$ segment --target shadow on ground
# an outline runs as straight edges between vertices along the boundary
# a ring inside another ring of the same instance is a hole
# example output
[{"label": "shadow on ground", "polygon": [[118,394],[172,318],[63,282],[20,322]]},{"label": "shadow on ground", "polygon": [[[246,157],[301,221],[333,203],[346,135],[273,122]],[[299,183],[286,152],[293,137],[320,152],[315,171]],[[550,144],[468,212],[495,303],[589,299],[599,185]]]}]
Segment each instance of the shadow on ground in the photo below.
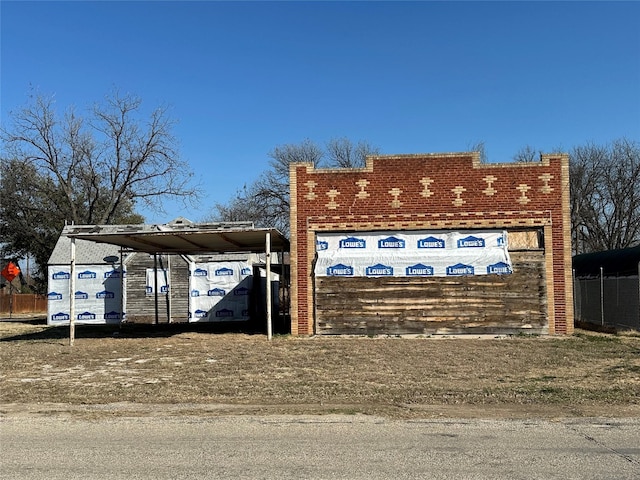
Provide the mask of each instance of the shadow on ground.
[{"label": "shadow on ground", "polygon": [[[266,335],[266,329],[246,322],[224,322],[219,323],[183,323],[161,324],[140,324],[126,323],[110,325],[97,325],[75,324],[75,338],[90,338],[94,339],[118,337],[123,338],[155,338],[169,337],[188,332],[209,333],[213,334],[234,333],[253,335]],[[46,319],[12,319],[11,322],[31,325],[35,327],[41,327],[34,331],[11,335],[0,338],[0,342],[48,340],[56,340],[69,338],[70,334],[69,326],[46,326]]]}]

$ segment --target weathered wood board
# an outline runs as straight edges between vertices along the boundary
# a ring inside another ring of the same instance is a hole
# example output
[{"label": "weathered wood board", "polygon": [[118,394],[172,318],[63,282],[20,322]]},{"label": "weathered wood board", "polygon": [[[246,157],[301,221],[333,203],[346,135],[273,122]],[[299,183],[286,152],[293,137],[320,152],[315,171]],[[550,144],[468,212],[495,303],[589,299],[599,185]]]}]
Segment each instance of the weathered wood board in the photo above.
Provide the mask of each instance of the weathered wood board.
[{"label": "weathered wood board", "polygon": [[544,255],[542,250],[510,251],[514,272],[509,275],[497,275],[450,277],[397,277],[367,278],[321,277],[315,278],[316,334],[362,334],[366,335],[496,333],[547,333],[548,325],[546,306]]},{"label": "weathered wood board", "polygon": [[[158,275],[162,275],[162,268],[168,269],[170,276],[169,282],[170,288],[170,297],[165,294],[158,294],[158,323],[188,322],[189,300],[189,272],[187,262],[179,256],[175,255],[168,256],[159,254],[157,261]],[[140,323],[155,323],[155,295],[146,293],[146,269],[154,267],[153,255],[139,252],[127,263],[127,285],[126,314],[127,322]]]}]

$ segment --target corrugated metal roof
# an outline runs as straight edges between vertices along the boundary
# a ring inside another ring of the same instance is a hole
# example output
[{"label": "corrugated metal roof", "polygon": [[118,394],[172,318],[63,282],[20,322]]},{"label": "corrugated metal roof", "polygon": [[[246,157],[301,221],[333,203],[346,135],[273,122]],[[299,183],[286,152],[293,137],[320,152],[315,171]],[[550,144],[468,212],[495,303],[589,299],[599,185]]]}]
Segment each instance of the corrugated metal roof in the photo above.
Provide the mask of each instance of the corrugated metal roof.
[{"label": "corrugated metal roof", "polygon": [[68,227],[66,234],[80,240],[85,240],[119,246],[136,251],[152,253],[163,253],[186,254],[248,252],[260,253],[265,251],[266,234],[270,234],[271,250],[289,251],[289,240],[276,229],[254,228],[249,223],[211,223],[207,224],[173,223],[158,225],[73,225]]},{"label": "corrugated metal roof", "polygon": [[601,266],[603,275],[630,276],[638,275],[638,265],[640,261],[640,245],[635,247],[578,255],[573,257],[573,266],[576,276],[599,276]]}]

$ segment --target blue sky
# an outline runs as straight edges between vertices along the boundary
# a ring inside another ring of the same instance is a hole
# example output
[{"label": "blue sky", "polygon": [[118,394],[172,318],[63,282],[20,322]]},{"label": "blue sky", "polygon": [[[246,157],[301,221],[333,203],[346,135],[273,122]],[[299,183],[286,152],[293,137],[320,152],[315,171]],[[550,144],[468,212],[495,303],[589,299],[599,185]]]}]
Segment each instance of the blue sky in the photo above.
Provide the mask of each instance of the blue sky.
[{"label": "blue sky", "polygon": [[169,201],[165,215],[143,210],[148,223],[166,222],[180,215],[198,222],[207,216],[216,202],[225,202],[268,167],[268,154],[275,146],[310,139],[321,144],[336,136],[369,141],[386,154],[465,151],[476,142],[484,140],[490,161],[507,161],[526,144],[545,151],[593,142],[606,143],[623,136],[640,140],[640,2],[180,2],[126,1],[20,2],[0,1],[1,31],[1,121],[6,122],[8,112],[23,106],[32,87],[45,94],[54,94],[61,110],[72,104],[81,109],[99,101],[114,88],[140,96],[147,108],[168,104],[183,158],[190,164],[204,193],[200,207],[186,209]]}]

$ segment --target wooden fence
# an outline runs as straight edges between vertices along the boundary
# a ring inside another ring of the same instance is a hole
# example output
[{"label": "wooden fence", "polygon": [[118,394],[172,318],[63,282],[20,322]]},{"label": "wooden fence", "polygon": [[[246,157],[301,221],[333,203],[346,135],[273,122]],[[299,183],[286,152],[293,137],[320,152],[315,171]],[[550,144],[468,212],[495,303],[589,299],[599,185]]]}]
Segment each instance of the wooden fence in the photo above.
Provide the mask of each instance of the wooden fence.
[{"label": "wooden fence", "polygon": [[19,314],[47,314],[47,296],[31,294],[8,294],[6,295],[0,295],[0,315]]}]

